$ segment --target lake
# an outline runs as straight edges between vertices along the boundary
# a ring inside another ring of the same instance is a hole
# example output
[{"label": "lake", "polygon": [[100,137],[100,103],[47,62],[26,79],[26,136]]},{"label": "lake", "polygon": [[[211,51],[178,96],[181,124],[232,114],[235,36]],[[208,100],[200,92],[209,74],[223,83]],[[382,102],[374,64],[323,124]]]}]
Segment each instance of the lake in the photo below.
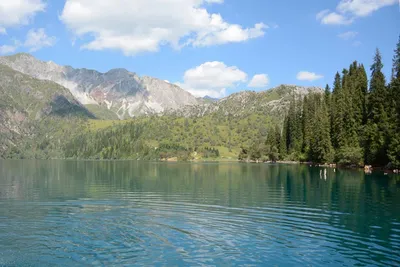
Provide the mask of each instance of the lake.
[{"label": "lake", "polygon": [[164,266],[196,266],[200,265],[227,266],[237,265],[260,266],[355,266],[400,266],[400,177],[380,174],[367,175],[357,170],[338,170],[298,165],[282,165],[227,163],[159,163],[128,161],[0,161],[0,266],[109,265]]}]

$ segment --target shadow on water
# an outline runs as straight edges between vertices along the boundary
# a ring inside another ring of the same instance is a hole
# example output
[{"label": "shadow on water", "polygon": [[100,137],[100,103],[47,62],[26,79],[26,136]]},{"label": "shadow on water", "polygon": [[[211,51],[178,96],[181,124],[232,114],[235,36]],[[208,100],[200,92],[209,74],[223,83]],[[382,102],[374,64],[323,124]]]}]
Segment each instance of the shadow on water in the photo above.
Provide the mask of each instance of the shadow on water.
[{"label": "shadow on water", "polygon": [[301,165],[246,164],[232,163],[161,163],[124,161],[0,161],[0,265],[22,265],[31,262],[35,265],[70,264],[121,264],[134,263],[138,265],[229,264],[257,264],[298,265],[303,264],[336,266],[341,265],[369,264],[387,266],[400,265],[400,179],[394,176],[368,175],[356,170],[337,170]]}]

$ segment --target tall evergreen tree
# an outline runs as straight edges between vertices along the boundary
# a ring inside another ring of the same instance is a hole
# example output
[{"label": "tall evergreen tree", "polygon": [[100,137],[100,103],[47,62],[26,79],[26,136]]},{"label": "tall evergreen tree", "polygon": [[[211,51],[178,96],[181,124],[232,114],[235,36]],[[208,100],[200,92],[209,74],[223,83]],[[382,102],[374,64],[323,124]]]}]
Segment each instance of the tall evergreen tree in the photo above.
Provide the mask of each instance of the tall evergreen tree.
[{"label": "tall evergreen tree", "polygon": [[392,80],[398,79],[400,76],[400,37],[399,35],[399,40],[396,46],[396,48],[394,52],[393,62],[392,75]]},{"label": "tall evergreen tree", "polygon": [[301,106],[301,101],[299,100],[293,99],[290,105],[288,114],[287,123],[287,140],[288,154],[292,154],[301,151],[302,147],[303,136],[302,134],[303,130],[302,129]]},{"label": "tall evergreen tree", "polygon": [[[330,88],[328,84],[327,84],[325,88],[324,97],[325,102],[328,114],[329,127],[329,131],[330,135],[332,134],[332,93]],[[331,143],[332,141],[332,137],[331,135],[330,137]]]},{"label": "tall evergreen tree", "polygon": [[382,70],[383,66],[380,52],[377,49],[371,69],[371,82],[368,90],[368,79],[364,66],[354,61],[349,68],[343,70],[342,75],[336,73],[332,93],[327,85],[324,94],[310,94],[305,97],[302,102],[293,100],[290,106],[288,114],[285,120],[282,135],[283,140],[280,146],[280,151],[288,150],[288,154],[299,160],[303,159],[302,155],[315,162],[329,162],[332,154],[336,154],[336,162],[341,164],[360,165],[365,161],[370,164],[382,166],[387,164],[390,160],[393,166],[400,167],[400,38],[397,44],[393,61],[393,72],[390,84],[386,87],[386,80]]},{"label": "tall evergreen tree", "polygon": [[338,72],[335,77],[333,93],[332,110],[332,137],[335,148],[340,148],[345,146],[346,144],[345,127],[344,122],[344,118],[346,111],[345,95],[342,86],[342,81],[341,77]]},{"label": "tall evergreen tree", "polygon": [[400,36],[394,53],[391,84],[390,82],[390,99],[391,109],[389,114],[390,116],[390,124],[391,124],[389,137],[388,156],[390,161],[395,168],[400,168]]},{"label": "tall evergreen tree", "polygon": [[279,152],[281,156],[281,160],[282,159],[287,156],[288,142],[288,116],[286,115],[284,119],[282,132],[281,133],[281,140],[280,145]]},{"label": "tall evergreen tree", "polygon": [[358,146],[358,137],[357,133],[358,127],[356,118],[357,116],[357,103],[355,95],[355,78],[356,74],[357,62],[355,62],[350,66],[349,71],[346,69],[343,70],[342,89],[342,94],[344,106],[343,120],[344,130],[344,147],[353,147]]},{"label": "tall evergreen tree", "polygon": [[366,71],[363,64],[360,64],[357,70],[357,87],[356,89],[358,101],[357,103],[359,107],[359,113],[361,110],[361,114],[358,114],[359,117],[357,118],[360,125],[366,124],[367,120],[367,104],[366,99],[367,101],[368,87],[368,79]]},{"label": "tall evergreen tree", "polygon": [[388,141],[389,121],[387,112],[388,90],[386,86],[386,82],[385,77],[382,71],[383,65],[380,52],[377,48],[373,64],[371,67],[371,72],[370,93],[368,101],[368,113],[366,159],[367,163],[379,165],[383,165],[388,162],[387,151]]},{"label": "tall evergreen tree", "polygon": [[328,84],[327,84],[325,88],[324,95],[324,99],[327,106],[329,107],[331,98],[331,90]]},{"label": "tall evergreen tree", "polygon": [[312,113],[312,102],[311,104],[312,99],[311,98],[310,100],[308,96],[305,96],[303,100],[302,122],[303,140],[303,151],[306,155],[309,154],[310,149],[311,145],[311,138],[313,134],[312,129],[313,120]]},{"label": "tall evergreen tree", "polygon": [[327,163],[332,162],[333,158],[333,150],[331,142],[330,133],[330,125],[328,111],[327,106],[324,100],[321,95],[316,94],[312,96],[313,100],[312,99],[314,109],[313,112],[313,118],[312,129],[313,135],[311,136],[310,143],[309,160],[318,163]]}]

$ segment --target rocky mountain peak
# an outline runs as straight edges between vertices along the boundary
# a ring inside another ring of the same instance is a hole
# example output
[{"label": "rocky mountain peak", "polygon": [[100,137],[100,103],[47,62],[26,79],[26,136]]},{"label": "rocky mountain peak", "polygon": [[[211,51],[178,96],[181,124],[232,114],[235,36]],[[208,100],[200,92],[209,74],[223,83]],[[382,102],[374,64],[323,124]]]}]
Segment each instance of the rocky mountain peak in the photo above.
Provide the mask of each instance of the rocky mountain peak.
[{"label": "rocky mountain peak", "polygon": [[198,104],[201,102],[189,93],[176,85],[154,78],[147,76],[140,77],[134,73],[122,68],[112,69],[105,73],[102,73],[95,70],[85,69],[75,69],[69,66],[61,66],[51,61],[47,62],[41,61],[29,54],[21,53],[12,56],[0,57],[0,64],[7,65],[13,69],[41,80],[49,80],[57,83],[69,89],[72,94],[81,103],[85,105],[95,105],[97,110],[107,110],[116,114],[122,119],[143,114],[159,113],[167,109],[177,109],[184,106]]}]

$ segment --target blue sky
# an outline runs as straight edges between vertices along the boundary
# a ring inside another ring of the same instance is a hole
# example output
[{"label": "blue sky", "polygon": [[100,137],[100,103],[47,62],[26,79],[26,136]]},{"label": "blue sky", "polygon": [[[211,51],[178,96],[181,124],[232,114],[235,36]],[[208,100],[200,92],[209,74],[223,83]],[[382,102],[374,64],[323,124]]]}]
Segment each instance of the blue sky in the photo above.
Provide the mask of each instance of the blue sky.
[{"label": "blue sky", "polygon": [[140,75],[147,75],[170,81],[199,96],[209,95],[219,97],[241,90],[263,90],[282,84],[294,84],[310,86],[324,86],[333,82],[334,74],[356,60],[370,67],[376,46],[382,51],[385,66],[384,71],[389,77],[394,47],[398,40],[400,32],[399,0],[274,0],[96,0],[68,0],[64,1],[22,0],[16,1],[0,0],[0,54],[4,55],[27,51],[40,59],[74,67],[95,69],[104,72],[113,68],[125,68]]}]

